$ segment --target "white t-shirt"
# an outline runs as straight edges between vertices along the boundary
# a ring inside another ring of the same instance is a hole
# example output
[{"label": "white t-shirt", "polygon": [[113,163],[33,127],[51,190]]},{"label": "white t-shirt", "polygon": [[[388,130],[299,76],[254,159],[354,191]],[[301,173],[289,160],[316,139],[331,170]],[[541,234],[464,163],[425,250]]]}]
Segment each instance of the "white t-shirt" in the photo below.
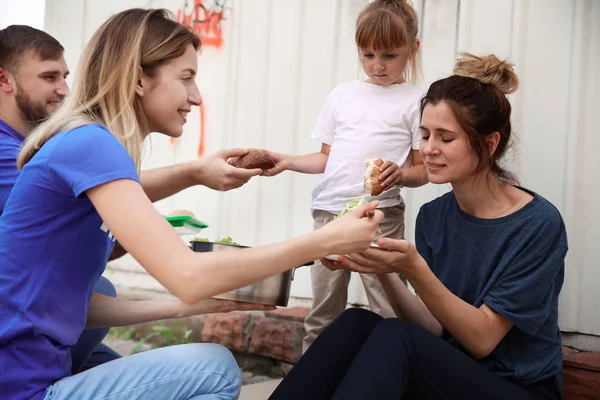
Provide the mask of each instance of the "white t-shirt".
[{"label": "white t-shirt", "polygon": [[[363,174],[365,170],[365,159],[379,157],[385,161],[393,161],[401,167],[411,167],[411,149],[418,149],[420,141],[419,122],[419,101],[423,94],[421,90],[407,83],[381,86],[357,80],[352,82],[340,84],[330,93],[310,137],[332,146],[322,179],[312,192],[312,209],[336,213],[342,210],[348,202],[354,199],[364,197],[370,201],[372,197],[363,192]],[[400,203],[400,188],[393,187],[375,198],[380,201],[379,207],[390,207]]]}]

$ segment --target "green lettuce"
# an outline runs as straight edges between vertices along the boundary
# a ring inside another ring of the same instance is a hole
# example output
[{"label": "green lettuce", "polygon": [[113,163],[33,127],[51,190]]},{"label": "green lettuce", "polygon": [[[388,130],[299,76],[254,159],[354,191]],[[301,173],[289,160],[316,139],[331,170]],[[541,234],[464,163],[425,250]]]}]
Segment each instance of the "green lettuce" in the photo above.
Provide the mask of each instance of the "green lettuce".
[{"label": "green lettuce", "polygon": [[232,238],[230,237],[226,237],[219,240],[215,241],[215,243],[226,244],[235,245],[239,245],[239,243],[234,242]]},{"label": "green lettuce", "polygon": [[367,201],[364,197],[359,199],[355,199],[347,203],[344,209],[337,214],[334,218],[335,219],[336,219],[346,214],[355,208],[361,205],[362,204],[367,203]]},{"label": "green lettuce", "polygon": [[[230,237],[225,237],[215,241],[214,243],[225,244],[235,245],[239,245],[239,243],[234,242],[232,238]],[[208,238],[195,237],[190,241],[193,242],[209,242]]]},{"label": "green lettuce", "polygon": [[[355,208],[367,202],[368,201],[364,198],[359,198],[361,199],[355,199],[347,203],[344,209],[334,216],[334,220],[346,214],[351,211]],[[382,232],[379,228],[377,231],[378,234],[382,234]]]}]

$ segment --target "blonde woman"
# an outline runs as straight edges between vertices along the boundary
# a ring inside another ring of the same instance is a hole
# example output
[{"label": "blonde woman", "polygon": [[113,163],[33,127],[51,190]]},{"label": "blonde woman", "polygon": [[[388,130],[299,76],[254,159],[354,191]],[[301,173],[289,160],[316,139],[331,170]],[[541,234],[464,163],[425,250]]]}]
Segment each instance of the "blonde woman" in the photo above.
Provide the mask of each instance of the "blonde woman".
[{"label": "blonde woman", "polygon": [[231,354],[223,347],[210,344],[194,344],[170,347],[125,357],[72,376],[69,349],[85,328],[124,325],[150,319],[142,311],[92,293],[95,282],[102,273],[116,238],[145,269],[181,301],[170,304],[171,314],[186,315],[231,310],[236,306],[207,298],[213,295],[252,283],[330,253],[347,253],[366,250],[374,238],[383,214],[376,209],[377,203],[368,204],[317,231],[273,245],[222,254],[192,252],[155,209],[139,184],[140,142],[151,132],[159,132],[171,137],[181,136],[187,113],[202,102],[195,81],[199,40],[163,10],[130,9],[112,17],[98,29],[84,51],[71,94],[62,108],[28,137],[17,162],[22,171],[11,193],[0,222],[0,290],[7,294],[0,299],[0,391],[3,399],[214,399],[236,399],[240,390],[240,372]]}]

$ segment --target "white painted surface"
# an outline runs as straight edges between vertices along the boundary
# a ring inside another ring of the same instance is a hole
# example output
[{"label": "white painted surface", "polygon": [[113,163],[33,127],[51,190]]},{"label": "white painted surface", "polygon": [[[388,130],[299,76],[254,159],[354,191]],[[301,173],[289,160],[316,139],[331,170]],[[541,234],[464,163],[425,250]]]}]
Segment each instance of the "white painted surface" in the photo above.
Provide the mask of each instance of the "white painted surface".
[{"label": "white painted surface", "polygon": [[[522,177],[522,184],[546,197],[559,208],[567,224],[571,250],[568,256],[566,281],[561,298],[561,326],[564,330],[600,335],[598,284],[600,280],[600,246],[595,245],[600,238],[599,188],[595,183],[600,168],[598,128],[600,121],[600,0],[418,0],[415,5],[420,12],[424,66],[423,88],[436,79],[450,75],[457,50],[478,53],[493,52],[514,61],[522,83],[518,92],[511,96],[514,112],[514,128],[518,138],[509,165]],[[360,73],[353,41],[354,20],[367,0],[257,0],[249,1],[233,0],[222,26],[224,45],[219,49],[208,47],[202,51],[198,81],[206,106],[207,152],[227,147],[251,146],[298,154],[317,151],[320,144],[309,139],[309,133],[328,92],[338,83],[359,77]],[[247,245],[262,245],[311,231],[310,194],[319,177],[285,173],[277,177],[255,179],[239,190],[223,194],[203,188],[192,188],[156,205],[164,213],[176,208],[189,208],[211,225],[205,234],[214,238],[229,235]],[[181,0],[144,1],[138,0],[47,0],[46,29],[60,40],[67,50],[67,60],[73,70],[84,43],[100,23],[113,13],[132,6],[166,7],[174,11],[183,4]],[[145,160],[147,168],[195,159],[199,140],[199,117],[190,118],[183,138],[173,145],[163,138],[154,136]],[[160,289],[130,258],[109,266],[108,275],[120,285]],[[421,205],[449,190],[448,186],[429,186],[404,192],[407,205],[407,238],[413,238],[414,221]],[[306,304],[311,295],[309,269],[300,269],[292,290],[295,303]],[[364,303],[366,299],[358,281],[352,279],[349,302]],[[126,275],[117,269],[129,269]]]},{"label": "white painted surface", "polygon": [[45,10],[45,0],[30,0],[26,1],[6,0],[0,0],[0,29],[3,29],[10,25],[28,25],[41,30],[44,30]]}]

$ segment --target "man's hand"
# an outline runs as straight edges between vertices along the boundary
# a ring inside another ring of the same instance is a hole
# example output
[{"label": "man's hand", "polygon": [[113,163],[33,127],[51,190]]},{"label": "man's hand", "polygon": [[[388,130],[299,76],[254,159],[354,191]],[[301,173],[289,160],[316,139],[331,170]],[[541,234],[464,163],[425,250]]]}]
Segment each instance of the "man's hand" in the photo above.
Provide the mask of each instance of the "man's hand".
[{"label": "man's hand", "polygon": [[226,149],[206,156],[197,161],[192,176],[195,183],[220,191],[226,191],[240,187],[246,183],[253,177],[262,174],[262,169],[253,169],[249,170],[233,167],[226,161],[230,158],[244,156],[248,151],[244,149]]},{"label": "man's hand", "polygon": [[194,315],[217,313],[227,313],[233,311],[244,311],[257,310],[261,311],[274,310],[275,306],[227,300],[209,298],[192,304],[179,303],[179,313],[181,317],[186,317]]}]

